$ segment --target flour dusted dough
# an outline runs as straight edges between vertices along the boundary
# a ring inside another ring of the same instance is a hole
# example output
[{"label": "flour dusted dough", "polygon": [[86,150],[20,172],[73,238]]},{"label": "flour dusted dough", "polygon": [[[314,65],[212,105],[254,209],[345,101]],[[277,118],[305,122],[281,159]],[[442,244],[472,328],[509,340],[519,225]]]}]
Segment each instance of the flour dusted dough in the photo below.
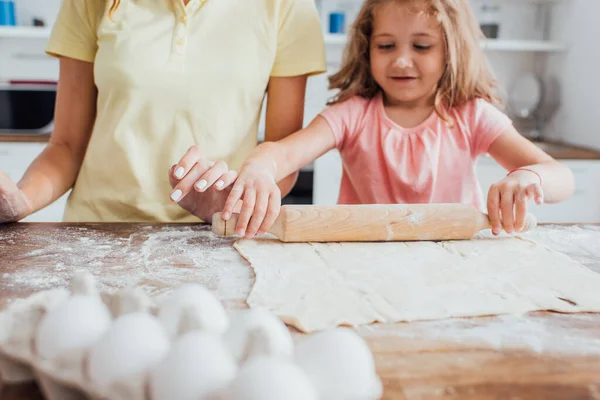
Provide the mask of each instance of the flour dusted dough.
[{"label": "flour dusted dough", "polygon": [[235,247],[251,264],[256,274],[256,282],[247,300],[250,307],[266,307],[286,322],[305,332],[327,329],[340,325],[356,325],[377,322],[393,322],[516,313],[543,310],[566,312],[600,312],[600,276],[563,254],[522,238],[484,238],[468,241],[438,242],[356,243],[281,243],[277,239],[260,239],[236,241]]}]

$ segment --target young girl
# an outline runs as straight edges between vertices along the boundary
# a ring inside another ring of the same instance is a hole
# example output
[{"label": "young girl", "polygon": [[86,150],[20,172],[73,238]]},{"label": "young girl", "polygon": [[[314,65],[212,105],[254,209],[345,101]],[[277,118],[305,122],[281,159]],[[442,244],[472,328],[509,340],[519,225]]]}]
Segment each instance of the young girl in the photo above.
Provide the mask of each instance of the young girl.
[{"label": "young girl", "polygon": [[[234,184],[225,206],[223,218],[229,219],[238,200],[243,199],[237,230],[238,235],[249,238],[268,230],[278,215],[281,200],[277,182],[332,149],[337,147],[342,157],[344,168],[339,197],[339,204],[468,203],[484,210],[483,197],[475,173],[475,164],[479,155],[488,153],[510,172],[489,189],[487,209],[495,235],[503,229],[508,233],[523,230],[528,200],[534,199],[537,204],[562,201],[571,195],[574,181],[569,170],[520,135],[507,117],[492,104],[500,103],[495,93],[495,81],[479,46],[480,29],[467,0],[367,0],[357,17],[340,71],[330,78],[331,88],[340,90],[329,106],[306,128],[280,141],[261,144],[245,162],[237,179],[220,179],[219,171],[209,170],[201,180],[204,191],[215,182],[217,191]],[[179,187],[185,192],[191,190],[193,182],[181,182]],[[194,161],[185,156],[180,165],[188,165]]]}]

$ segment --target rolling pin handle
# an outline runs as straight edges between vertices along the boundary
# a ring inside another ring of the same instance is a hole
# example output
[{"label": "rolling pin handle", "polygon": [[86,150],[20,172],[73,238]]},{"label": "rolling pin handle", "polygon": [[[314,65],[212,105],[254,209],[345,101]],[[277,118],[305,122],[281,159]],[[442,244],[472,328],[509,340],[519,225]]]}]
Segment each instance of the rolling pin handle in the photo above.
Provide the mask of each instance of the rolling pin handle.
[{"label": "rolling pin handle", "polygon": [[537,226],[537,221],[536,217],[532,214],[528,213],[526,217],[525,224],[523,230],[520,232],[522,233],[534,230]]},{"label": "rolling pin handle", "polygon": [[222,218],[222,212],[218,212],[213,214],[212,221],[212,232],[219,236],[231,236],[235,235],[235,228],[237,224],[237,220],[238,216],[237,214],[232,214],[231,218],[226,221]]}]

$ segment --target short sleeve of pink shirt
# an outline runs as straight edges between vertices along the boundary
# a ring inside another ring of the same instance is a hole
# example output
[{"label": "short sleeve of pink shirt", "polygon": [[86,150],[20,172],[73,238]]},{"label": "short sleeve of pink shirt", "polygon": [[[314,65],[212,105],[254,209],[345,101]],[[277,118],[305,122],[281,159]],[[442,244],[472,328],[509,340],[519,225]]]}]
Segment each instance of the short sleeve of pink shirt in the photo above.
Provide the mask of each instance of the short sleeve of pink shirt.
[{"label": "short sleeve of pink shirt", "polygon": [[474,157],[488,152],[490,146],[500,135],[508,130],[512,125],[510,118],[495,106],[483,99],[476,99],[459,108],[457,117],[462,117],[468,128],[467,130],[471,135],[471,148]]},{"label": "short sleeve of pink shirt", "polygon": [[361,124],[368,115],[367,111],[369,100],[359,96],[355,96],[343,102],[331,106],[321,112],[321,116],[325,118],[329,125],[335,139],[336,147],[339,151],[344,147],[347,141],[352,140],[352,138],[359,134]]}]

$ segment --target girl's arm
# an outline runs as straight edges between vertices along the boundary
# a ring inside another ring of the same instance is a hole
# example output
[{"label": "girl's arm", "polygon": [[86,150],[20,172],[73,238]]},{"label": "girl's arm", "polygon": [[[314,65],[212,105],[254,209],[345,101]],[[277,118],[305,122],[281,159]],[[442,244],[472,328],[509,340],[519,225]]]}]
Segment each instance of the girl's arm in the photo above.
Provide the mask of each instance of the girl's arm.
[{"label": "girl's arm", "polygon": [[54,121],[54,129],[47,146],[28,168],[20,181],[16,185],[0,170],[0,221],[17,221],[51,204],[73,186],[84,157],[95,120],[97,91],[93,79],[93,64],[68,58],[60,58],[60,78],[58,84]]},{"label": "girl's arm", "polygon": [[[270,77],[267,93],[267,101],[265,119],[265,142],[275,142],[280,140],[301,129],[303,125],[305,96],[306,89],[307,75],[302,76],[288,77]],[[282,197],[285,197],[291,190],[297,181],[298,171],[296,170],[289,175],[282,179],[277,181]]]},{"label": "girl's arm", "polygon": [[268,231],[279,214],[281,203],[281,195],[277,183],[296,173],[299,169],[335,147],[335,141],[330,127],[323,117],[319,116],[306,128],[275,142],[265,142],[258,146],[245,162],[226,202],[222,215],[225,220],[229,219],[238,200],[243,199],[243,203],[236,228],[238,235],[249,238]]},{"label": "girl's arm", "polygon": [[498,234],[502,228],[508,233],[520,231],[524,228],[528,200],[534,199],[537,204],[560,202],[570,197],[574,190],[574,182],[572,173],[566,166],[555,160],[512,128],[500,136],[493,142],[488,151],[493,158],[509,171],[509,175],[490,187],[488,195],[488,211],[494,234]]}]

